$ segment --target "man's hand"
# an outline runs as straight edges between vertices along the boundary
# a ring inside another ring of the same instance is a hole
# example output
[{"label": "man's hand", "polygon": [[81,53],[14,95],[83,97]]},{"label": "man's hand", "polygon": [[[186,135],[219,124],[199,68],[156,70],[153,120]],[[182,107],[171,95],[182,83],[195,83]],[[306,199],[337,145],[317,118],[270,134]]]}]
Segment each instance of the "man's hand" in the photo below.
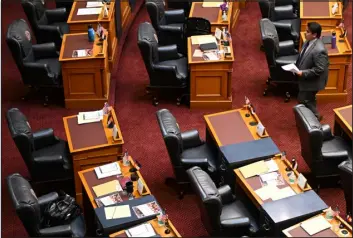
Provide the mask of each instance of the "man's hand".
[{"label": "man's hand", "polygon": [[302,73],[304,72],[301,71],[297,72],[297,74],[298,76],[302,76]]}]

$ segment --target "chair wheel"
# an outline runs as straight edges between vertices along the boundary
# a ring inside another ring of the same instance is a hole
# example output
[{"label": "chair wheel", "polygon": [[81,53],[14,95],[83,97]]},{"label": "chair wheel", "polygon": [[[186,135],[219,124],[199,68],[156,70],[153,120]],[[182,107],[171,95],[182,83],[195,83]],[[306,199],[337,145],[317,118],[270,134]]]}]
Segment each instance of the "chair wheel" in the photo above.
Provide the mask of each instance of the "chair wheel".
[{"label": "chair wheel", "polygon": [[284,100],[286,103],[290,101],[290,98],[285,98],[285,100]]},{"label": "chair wheel", "polygon": [[149,90],[145,90],[146,95],[147,94],[150,94],[150,91]]},{"label": "chair wheel", "polygon": [[287,91],[286,94],[285,102],[289,102],[291,97],[289,93]]},{"label": "chair wheel", "polygon": [[267,90],[266,88],[263,92],[263,96],[266,96],[267,94]]},{"label": "chair wheel", "polygon": [[182,200],[184,197],[184,192],[182,191],[180,191],[178,196],[179,200]]},{"label": "chair wheel", "polygon": [[156,106],[159,104],[158,99],[157,98],[153,98],[153,105]]},{"label": "chair wheel", "polygon": [[265,49],[263,45],[260,46],[260,51],[265,51]]},{"label": "chair wheel", "polygon": [[180,106],[181,102],[181,98],[177,98],[177,101],[176,105],[179,106]]}]

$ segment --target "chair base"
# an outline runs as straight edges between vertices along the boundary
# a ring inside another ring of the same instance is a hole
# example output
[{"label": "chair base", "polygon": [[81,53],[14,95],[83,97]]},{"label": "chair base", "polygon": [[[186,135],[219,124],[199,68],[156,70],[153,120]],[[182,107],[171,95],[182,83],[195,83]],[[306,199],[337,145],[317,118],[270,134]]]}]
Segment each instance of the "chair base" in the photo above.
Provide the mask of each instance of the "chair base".
[{"label": "chair base", "polygon": [[[28,86],[29,90],[21,99],[24,101],[27,101],[33,99],[40,99],[45,107],[46,107],[52,102],[58,103],[63,105],[64,107],[64,100],[63,89],[60,87],[38,87]],[[48,96],[51,95],[53,96]]]},{"label": "chair base", "polygon": [[176,97],[176,105],[179,106],[183,103],[188,104],[190,100],[187,100],[187,99],[189,95],[187,92],[186,94],[187,88],[185,87],[180,88],[176,87],[172,88],[168,87],[162,88],[158,87],[153,87],[148,85],[147,87],[146,85],[146,94],[151,95],[152,97],[152,104],[156,107],[159,103],[159,98],[161,97],[165,98]]},{"label": "chair base", "polygon": [[165,179],[165,184],[170,187],[174,188],[177,192],[178,197],[180,200],[183,199],[185,194],[189,192],[190,188],[190,183],[186,182],[182,182],[182,183],[177,182],[175,178],[169,177]]},{"label": "chair base", "polygon": [[[267,96],[269,92],[270,91],[274,91],[273,89],[277,87],[277,86],[282,83],[272,82],[274,81],[270,78],[272,77],[268,77],[267,82],[266,80],[266,85],[267,85],[263,92],[263,96]],[[285,97],[284,102],[289,102],[291,98],[291,91],[294,91],[293,88],[288,87],[289,85],[295,85],[295,83],[284,83],[280,86],[287,86],[287,87],[284,91],[285,91],[284,95]]]}]

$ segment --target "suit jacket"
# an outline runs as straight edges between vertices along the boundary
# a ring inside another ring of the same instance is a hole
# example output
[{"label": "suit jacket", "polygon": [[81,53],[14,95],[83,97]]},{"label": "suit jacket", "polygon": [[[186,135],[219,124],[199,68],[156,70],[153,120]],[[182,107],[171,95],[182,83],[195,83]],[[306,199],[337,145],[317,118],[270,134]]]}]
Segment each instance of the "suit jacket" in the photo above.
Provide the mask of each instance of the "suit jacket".
[{"label": "suit jacket", "polygon": [[299,70],[303,72],[302,76],[298,79],[299,87],[299,91],[319,91],[324,89],[327,83],[328,79],[328,67],[329,65],[328,54],[324,44],[321,39],[317,39],[307,50],[300,61],[297,66]]}]

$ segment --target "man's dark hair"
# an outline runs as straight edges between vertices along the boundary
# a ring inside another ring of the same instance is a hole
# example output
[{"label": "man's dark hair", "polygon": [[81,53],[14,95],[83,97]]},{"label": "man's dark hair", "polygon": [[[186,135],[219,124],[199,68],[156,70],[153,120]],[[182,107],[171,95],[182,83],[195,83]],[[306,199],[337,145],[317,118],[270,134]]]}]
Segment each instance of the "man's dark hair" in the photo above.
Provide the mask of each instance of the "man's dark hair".
[{"label": "man's dark hair", "polygon": [[307,25],[309,29],[312,34],[316,34],[316,38],[320,38],[321,36],[322,28],[320,24],[316,22],[309,22]]}]

